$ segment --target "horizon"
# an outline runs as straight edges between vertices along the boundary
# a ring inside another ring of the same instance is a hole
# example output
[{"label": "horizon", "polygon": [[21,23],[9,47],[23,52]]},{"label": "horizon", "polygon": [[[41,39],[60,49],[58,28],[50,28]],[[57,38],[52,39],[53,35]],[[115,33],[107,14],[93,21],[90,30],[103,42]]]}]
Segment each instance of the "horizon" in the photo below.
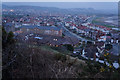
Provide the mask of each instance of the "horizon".
[{"label": "horizon", "polygon": [[11,6],[33,6],[48,7],[54,7],[63,9],[78,8],[92,8],[98,10],[118,10],[118,3],[116,2],[2,2],[2,5]]}]

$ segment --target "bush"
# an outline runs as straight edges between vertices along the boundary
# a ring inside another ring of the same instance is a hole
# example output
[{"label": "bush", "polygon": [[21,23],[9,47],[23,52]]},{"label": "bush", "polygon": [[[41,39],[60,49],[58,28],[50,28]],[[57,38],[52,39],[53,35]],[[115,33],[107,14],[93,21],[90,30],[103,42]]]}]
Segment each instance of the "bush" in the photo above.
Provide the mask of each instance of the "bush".
[{"label": "bush", "polygon": [[66,55],[60,54],[62,53],[58,53],[54,55],[54,57],[56,60],[60,60],[64,62],[65,60],[66,62]]},{"label": "bush", "polygon": [[91,41],[87,41],[87,45],[92,45],[92,42]]},{"label": "bush", "polygon": [[67,60],[66,55],[62,55],[61,60],[63,62]]},{"label": "bush", "polygon": [[112,49],[112,45],[110,44],[106,44],[105,47],[106,50],[108,50]]},{"label": "bush", "polygon": [[3,26],[2,28],[2,47],[3,49],[8,46],[15,43],[14,36],[13,32],[10,31],[9,33],[6,32]]},{"label": "bush", "polygon": [[117,72],[112,72],[110,78],[113,79],[119,79],[120,80],[120,74]]},{"label": "bush", "polygon": [[67,50],[71,51],[75,51],[74,50],[73,46],[69,44],[68,44],[63,45],[67,48]]},{"label": "bush", "polygon": [[88,73],[84,71],[81,72],[77,74],[80,75],[78,77],[80,78],[84,76],[88,75]]}]

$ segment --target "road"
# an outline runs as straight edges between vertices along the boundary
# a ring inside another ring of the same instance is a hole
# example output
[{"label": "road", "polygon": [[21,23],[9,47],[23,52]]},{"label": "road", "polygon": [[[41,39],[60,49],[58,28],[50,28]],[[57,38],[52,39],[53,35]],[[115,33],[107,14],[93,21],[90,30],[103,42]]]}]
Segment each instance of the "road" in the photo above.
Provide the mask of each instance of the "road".
[{"label": "road", "polygon": [[[85,42],[89,41],[93,42],[93,40],[89,40],[85,38],[83,38],[74,33],[70,31],[65,27],[64,26],[62,23],[60,27],[63,29],[64,34],[70,37],[72,37],[72,36],[77,38],[82,41],[86,41]],[[92,22],[92,20],[96,17],[91,17],[86,21],[90,23]]]},{"label": "road", "polygon": [[92,23],[92,21],[97,17],[93,16],[95,17],[90,17],[87,21],[88,23]]},{"label": "road", "polygon": [[88,41],[92,41],[92,42],[94,41],[83,38],[72,32],[67,29],[66,27],[62,26],[62,28],[64,32],[64,34],[70,37],[73,37],[71,36],[78,38],[79,40],[87,42]]}]

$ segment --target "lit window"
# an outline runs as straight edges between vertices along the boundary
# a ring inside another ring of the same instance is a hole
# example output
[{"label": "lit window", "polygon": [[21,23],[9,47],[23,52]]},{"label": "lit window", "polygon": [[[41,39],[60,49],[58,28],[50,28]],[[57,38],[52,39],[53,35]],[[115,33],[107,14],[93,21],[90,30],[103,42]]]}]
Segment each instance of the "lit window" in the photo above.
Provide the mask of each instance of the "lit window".
[{"label": "lit window", "polygon": [[55,46],[58,47],[58,45]]},{"label": "lit window", "polygon": [[52,40],[57,41],[59,39],[54,39]]}]

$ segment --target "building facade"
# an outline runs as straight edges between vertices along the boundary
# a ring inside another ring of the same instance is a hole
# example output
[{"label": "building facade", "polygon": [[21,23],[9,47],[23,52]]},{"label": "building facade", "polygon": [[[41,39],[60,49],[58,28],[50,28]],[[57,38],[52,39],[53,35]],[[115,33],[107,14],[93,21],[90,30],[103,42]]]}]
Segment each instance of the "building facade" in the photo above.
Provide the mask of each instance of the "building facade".
[{"label": "building facade", "polygon": [[20,32],[21,30],[24,34],[24,32],[33,33],[42,34],[49,35],[58,36],[62,36],[62,29],[57,27],[51,26],[37,26],[33,25],[35,26],[31,25],[33,26],[23,26],[20,28]]}]

